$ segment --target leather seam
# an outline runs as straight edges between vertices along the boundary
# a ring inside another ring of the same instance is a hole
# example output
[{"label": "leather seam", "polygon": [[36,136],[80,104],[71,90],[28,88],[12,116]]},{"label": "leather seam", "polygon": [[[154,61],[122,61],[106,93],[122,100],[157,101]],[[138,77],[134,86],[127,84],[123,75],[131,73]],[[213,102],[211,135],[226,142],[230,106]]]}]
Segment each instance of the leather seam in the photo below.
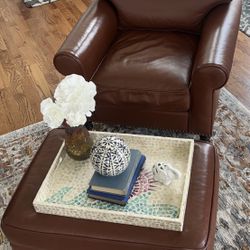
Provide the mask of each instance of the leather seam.
[{"label": "leather seam", "polygon": [[128,91],[137,92],[141,94],[142,94],[141,91],[149,92],[154,93],[154,92],[157,93],[179,93],[184,94],[189,93],[188,88],[187,91],[182,90],[178,91],[172,90],[174,91],[166,91],[158,90],[142,89],[141,90],[130,88],[120,88],[108,87],[102,90],[102,87],[99,87],[99,91],[105,91],[106,89],[116,91],[122,90],[123,91]]},{"label": "leather seam", "polygon": [[[112,40],[112,41],[106,50],[106,51],[102,57],[100,61],[93,72],[90,78],[90,81],[93,81],[93,79],[96,74],[99,70],[102,64],[105,60],[107,58],[108,54],[112,47],[114,43],[114,41],[116,41],[118,37],[118,33],[117,24],[116,26],[116,33]],[[117,21],[118,23],[118,20]]]},{"label": "leather seam", "polygon": [[187,29],[169,29],[164,29],[146,28],[138,28],[134,27],[130,28],[131,27],[126,27],[118,26],[118,30],[122,31],[123,32],[134,32],[132,31],[141,32],[157,32],[164,33],[168,32],[175,33],[180,33],[192,36],[200,36],[201,31],[193,31],[193,32]]},{"label": "leather seam", "polygon": [[214,169],[213,173],[214,171],[213,180],[213,191],[212,196],[210,213],[209,228],[207,238],[206,244],[204,245],[208,246],[209,239],[211,232],[211,223],[213,212],[214,200],[215,192],[215,188],[216,172],[217,163],[216,160],[216,156],[214,147],[213,147],[214,163]]}]

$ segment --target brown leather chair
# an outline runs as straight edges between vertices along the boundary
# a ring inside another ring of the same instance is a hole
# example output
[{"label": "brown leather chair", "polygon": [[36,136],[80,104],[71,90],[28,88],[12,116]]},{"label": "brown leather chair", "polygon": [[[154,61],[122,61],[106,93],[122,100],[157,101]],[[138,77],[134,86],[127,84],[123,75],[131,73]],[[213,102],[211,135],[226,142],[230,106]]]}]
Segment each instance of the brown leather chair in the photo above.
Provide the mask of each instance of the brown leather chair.
[{"label": "brown leather chair", "polygon": [[74,73],[82,75],[88,80],[96,82],[98,93],[96,97],[97,107],[92,120],[103,122],[162,128],[211,136],[220,88],[227,82],[231,68],[238,30],[241,10],[241,0],[184,0],[180,1],[164,0],[98,0],[93,2],[87,12],[82,16],[53,59],[56,67],[62,74],[66,75]]}]

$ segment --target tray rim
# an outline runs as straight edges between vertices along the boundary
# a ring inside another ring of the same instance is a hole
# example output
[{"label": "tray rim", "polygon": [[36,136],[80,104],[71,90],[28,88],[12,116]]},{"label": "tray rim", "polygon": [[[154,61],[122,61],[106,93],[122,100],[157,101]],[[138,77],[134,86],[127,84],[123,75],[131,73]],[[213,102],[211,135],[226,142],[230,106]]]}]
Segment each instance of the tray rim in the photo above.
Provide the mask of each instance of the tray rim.
[{"label": "tray rim", "polygon": [[[134,137],[149,138],[161,140],[168,140],[173,141],[188,142],[190,143],[188,155],[187,168],[186,173],[189,172],[190,174],[186,175],[183,187],[183,191],[181,200],[179,218],[173,218],[158,216],[138,214],[131,212],[126,212],[125,216],[137,218],[144,218],[150,220],[160,220],[165,222],[174,223],[179,223],[180,231],[183,231],[184,222],[190,182],[191,176],[191,171],[193,158],[194,148],[194,139],[169,137],[149,135],[138,134],[122,133],[111,132],[95,131],[89,131],[90,135],[94,134],[105,135],[103,136],[112,135],[126,137]],[[73,209],[78,211],[95,212],[114,215],[120,215],[124,216],[124,212],[120,211],[100,209],[96,208],[84,207],[77,207],[73,205],[55,204],[51,203],[41,200],[41,194],[44,190],[43,191],[44,187],[49,180],[51,175],[57,168],[60,164],[60,157],[65,145],[65,141],[63,141],[58,152],[53,161],[33,201],[33,205],[36,212],[40,213],[51,214],[40,210],[40,206],[45,207],[45,206],[57,208],[69,209],[69,210]],[[57,215],[74,218],[95,220],[87,217],[83,217],[67,216],[63,215],[59,213],[53,215]],[[111,221],[110,221],[110,223],[116,223]],[[99,220],[102,221],[107,221],[105,220]]]}]

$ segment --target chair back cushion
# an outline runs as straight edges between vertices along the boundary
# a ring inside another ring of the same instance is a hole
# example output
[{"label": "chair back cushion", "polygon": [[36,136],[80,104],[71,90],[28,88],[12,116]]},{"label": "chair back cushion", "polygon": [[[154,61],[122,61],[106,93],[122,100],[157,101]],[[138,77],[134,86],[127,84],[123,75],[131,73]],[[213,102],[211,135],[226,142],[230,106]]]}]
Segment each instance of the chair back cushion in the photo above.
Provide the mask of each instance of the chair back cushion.
[{"label": "chair back cushion", "polygon": [[222,4],[228,3],[232,0],[109,0],[113,4],[117,11],[119,17],[120,23],[121,28],[133,28],[146,29],[181,30],[194,32],[198,32],[201,27],[202,21],[207,14],[216,6]]}]

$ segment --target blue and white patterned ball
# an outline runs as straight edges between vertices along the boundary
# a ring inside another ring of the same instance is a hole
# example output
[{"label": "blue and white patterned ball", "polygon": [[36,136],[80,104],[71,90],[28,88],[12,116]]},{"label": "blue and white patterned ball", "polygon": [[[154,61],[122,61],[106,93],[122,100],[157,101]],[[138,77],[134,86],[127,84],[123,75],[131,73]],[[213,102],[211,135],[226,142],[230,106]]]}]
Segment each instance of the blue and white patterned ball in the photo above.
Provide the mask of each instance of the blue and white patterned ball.
[{"label": "blue and white patterned ball", "polygon": [[97,141],[92,148],[90,156],[91,161],[93,166],[96,171],[102,175],[107,176],[115,176],[120,174],[125,171],[129,164],[130,158],[130,149],[125,143],[123,139],[112,136],[107,136]]}]

